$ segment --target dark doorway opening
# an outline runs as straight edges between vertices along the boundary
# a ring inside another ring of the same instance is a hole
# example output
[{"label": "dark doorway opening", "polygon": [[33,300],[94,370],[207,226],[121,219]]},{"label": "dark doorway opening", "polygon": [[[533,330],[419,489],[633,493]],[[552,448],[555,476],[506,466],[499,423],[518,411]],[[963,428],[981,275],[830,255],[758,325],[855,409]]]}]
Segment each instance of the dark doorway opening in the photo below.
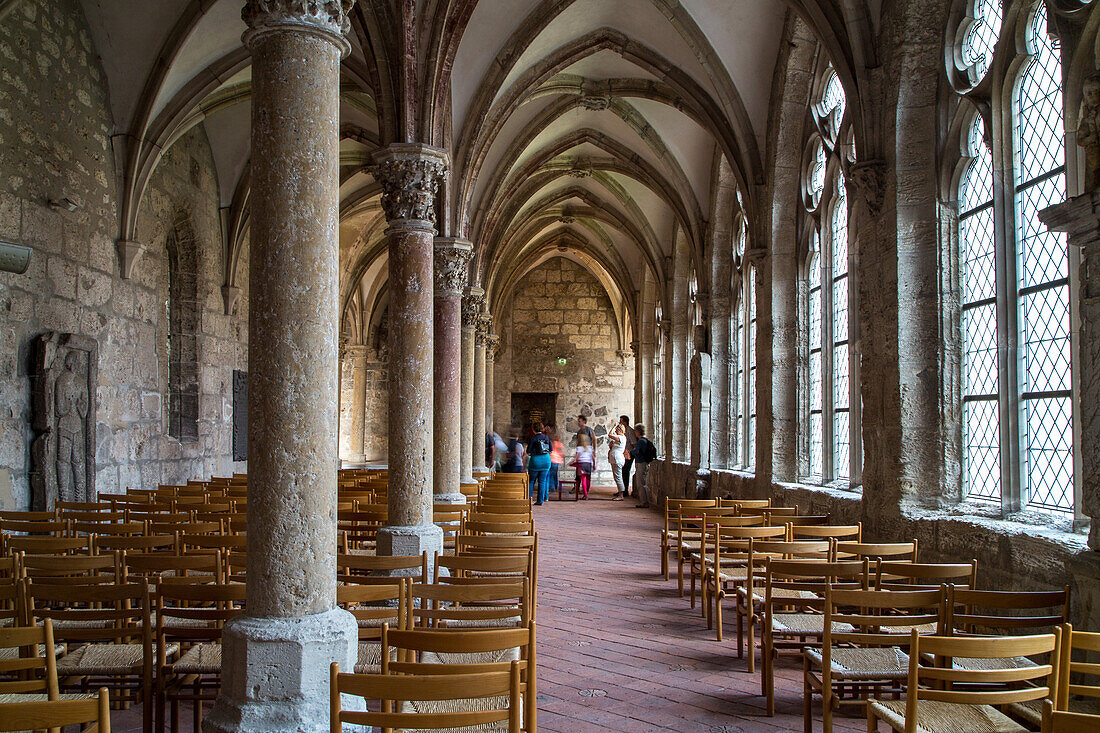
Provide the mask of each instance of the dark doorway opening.
[{"label": "dark doorway opening", "polygon": [[521,438],[526,438],[533,434],[531,430],[531,423],[536,419],[544,423],[554,423],[556,412],[557,393],[512,393],[511,400],[511,424],[520,427]]}]

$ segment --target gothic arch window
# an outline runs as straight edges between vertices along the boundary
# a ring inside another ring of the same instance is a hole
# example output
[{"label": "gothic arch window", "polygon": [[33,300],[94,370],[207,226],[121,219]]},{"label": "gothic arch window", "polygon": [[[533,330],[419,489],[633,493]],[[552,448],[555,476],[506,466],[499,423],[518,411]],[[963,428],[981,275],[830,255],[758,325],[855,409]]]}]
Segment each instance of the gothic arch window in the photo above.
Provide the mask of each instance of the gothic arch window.
[{"label": "gothic arch window", "polygon": [[848,212],[847,196],[843,178],[844,155],[842,141],[847,139],[844,130],[846,99],[838,75],[827,63],[818,75],[816,100],[810,106],[812,130],[805,148],[802,187],[802,199],[808,221],[805,231],[803,270],[806,279],[805,332],[804,352],[808,359],[802,411],[805,480],[810,483],[850,485],[852,473],[852,433],[860,428],[853,421],[851,405],[858,397],[858,387],[850,378],[853,353],[849,346],[850,294]]},{"label": "gothic arch window", "polygon": [[737,407],[732,444],[734,460],[737,467],[750,471],[755,470],[756,430],[756,377],[757,373],[756,344],[757,325],[755,267],[746,259],[747,235],[745,220],[741,216],[734,242],[734,254],[739,276],[738,298],[734,311],[734,331],[736,340],[734,373],[736,377],[731,396]]},{"label": "gothic arch window", "polygon": [[[959,31],[953,72],[965,72],[965,79],[953,78],[959,92],[1010,124],[992,125],[978,112],[963,128],[963,158],[957,184],[962,346],[963,489],[966,499],[998,503],[1005,514],[1027,509],[1066,516],[1076,510],[1073,398],[1069,253],[1064,235],[1047,231],[1037,212],[1066,198],[1066,182],[1061,59],[1057,44],[1048,33],[1046,5],[1039,0],[1002,3],[998,0],[969,0]],[[998,160],[1006,171],[1004,188],[994,186]]]},{"label": "gothic arch window", "polygon": [[165,305],[168,327],[166,343],[168,366],[168,434],[184,443],[198,440],[198,394],[199,390],[198,367],[198,340],[200,312],[197,291],[197,243],[189,217],[180,213],[167,239],[168,273],[168,297]]}]

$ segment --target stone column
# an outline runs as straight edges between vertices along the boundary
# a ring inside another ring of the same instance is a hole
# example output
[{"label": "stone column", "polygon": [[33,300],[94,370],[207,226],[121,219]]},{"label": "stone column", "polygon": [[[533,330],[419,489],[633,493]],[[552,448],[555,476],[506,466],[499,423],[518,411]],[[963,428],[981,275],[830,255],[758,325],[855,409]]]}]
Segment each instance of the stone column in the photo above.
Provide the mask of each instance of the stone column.
[{"label": "stone column", "polygon": [[461,320],[462,292],[466,282],[469,263],[472,257],[472,245],[466,240],[439,237],[435,239],[434,358],[435,405],[434,418],[434,503],[438,505],[465,504],[465,498],[460,489],[462,474],[461,449],[461,339]]},{"label": "stone column", "polygon": [[662,441],[661,446],[660,457],[668,462],[674,461],[673,398],[674,393],[672,382],[674,371],[673,367],[672,322],[667,318],[661,318],[659,325],[660,333],[656,351],[660,363],[661,377],[659,404],[662,412],[661,419],[663,435],[655,438]]},{"label": "stone column", "polygon": [[474,469],[480,471],[485,470],[484,449],[484,439],[486,431],[486,348],[493,317],[483,313],[480,318],[475,333],[474,347],[473,414],[471,449]]},{"label": "stone column", "polygon": [[485,409],[486,415],[486,432],[492,432],[495,428],[495,406],[496,402],[495,381],[495,370],[496,360],[500,345],[500,335],[488,334],[486,341],[486,375],[485,379],[486,405]]},{"label": "stone column", "polygon": [[333,660],[350,670],[357,659],[357,623],[350,614],[336,607],[336,489],[338,408],[338,294],[339,76],[341,56],[348,52],[346,7],[330,2],[311,10],[289,0],[248,0],[241,14],[248,28],[242,39],[252,56],[252,187],[249,332],[249,479],[247,613],[225,625],[223,644],[223,679],[218,699],[203,728],[207,731],[324,731],[328,729],[328,669]]},{"label": "stone column", "polygon": [[447,170],[446,153],[439,149],[416,143],[395,143],[376,152],[373,174],[383,188],[382,205],[388,224],[387,229],[390,294],[388,339],[389,343],[388,438],[390,465],[388,495],[388,523],[377,532],[378,555],[417,555],[427,550],[429,558],[442,550],[442,530],[433,523],[433,457],[436,447],[434,439],[433,388],[434,198]]},{"label": "stone column", "polygon": [[484,302],[484,291],[480,288],[467,288],[462,302],[461,367],[461,452],[462,482],[473,482],[473,451],[474,359],[476,331]]},{"label": "stone column", "polygon": [[[1089,523],[1088,547],[1092,550],[1100,550],[1100,462],[1094,458],[1100,454],[1100,338],[1100,191],[1093,191],[1040,211],[1039,218],[1051,231],[1067,232],[1071,255],[1071,266],[1078,261],[1078,291],[1075,306],[1078,312],[1070,327],[1078,329],[1079,364],[1074,365],[1077,370],[1075,382],[1079,397],[1075,408],[1080,437],[1074,451],[1082,457],[1080,476],[1074,477],[1077,486],[1075,526],[1082,528]],[[1090,587],[1090,594],[1096,595],[1096,557],[1089,555],[1087,562],[1077,563],[1082,569],[1091,565],[1090,583],[1081,583],[1082,589]],[[1072,252],[1079,247],[1079,253]],[[1100,609],[1100,602],[1094,607]]]}]

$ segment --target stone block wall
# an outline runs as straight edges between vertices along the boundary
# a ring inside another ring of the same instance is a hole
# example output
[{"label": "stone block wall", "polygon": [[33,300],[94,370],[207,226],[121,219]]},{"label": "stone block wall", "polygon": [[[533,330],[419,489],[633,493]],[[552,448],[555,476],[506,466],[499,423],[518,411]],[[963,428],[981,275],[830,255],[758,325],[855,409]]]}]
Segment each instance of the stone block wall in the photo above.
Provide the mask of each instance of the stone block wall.
[{"label": "stone block wall", "polygon": [[[247,294],[243,293],[235,315],[223,315],[220,291],[222,267],[217,186],[209,144],[199,127],[166,152],[142,203],[137,238],[146,246],[128,281],[119,277],[114,241],[117,236],[117,202],[107,89],[79,3],[24,0],[0,27],[0,239],[31,246],[34,250],[27,274],[0,273],[0,508],[26,508],[30,501],[30,405],[29,350],[32,339],[48,329],[94,337],[100,348],[96,466],[96,489],[117,492],[128,486],[148,487],[243,468],[231,462],[232,369],[246,369]],[[173,222],[185,215],[193,226],[197,265],[198,440],[184,442],[168,437],[167,295],[168,276],[165,246]],[[77,204],[74,211],[48,206],[48,199],[69,198]],[[247,254],[240,285],[247,285]]]},{"label": "stone block wall", "polygon": [[[502,344],[496,361],[492,412],[496,429],[504,432],[511,421],[511,394],[529,392],[558,393],[554,423],[571,454],[575,442],[576,416],[584,413],[597,437],[597,455],[601,469],[595,480],[601,485],[613,485],[612,475],[606,468],[606,433],[621,414],[632,414],[634,401],[634,358],[621,356],[622,342],[611,300],[601,283],[586,269],[572,260],[559,257],[550,259],[525,275],[510,302],[495,313]],[[560,358],[567,360],[564,366],[557,363]]]}]

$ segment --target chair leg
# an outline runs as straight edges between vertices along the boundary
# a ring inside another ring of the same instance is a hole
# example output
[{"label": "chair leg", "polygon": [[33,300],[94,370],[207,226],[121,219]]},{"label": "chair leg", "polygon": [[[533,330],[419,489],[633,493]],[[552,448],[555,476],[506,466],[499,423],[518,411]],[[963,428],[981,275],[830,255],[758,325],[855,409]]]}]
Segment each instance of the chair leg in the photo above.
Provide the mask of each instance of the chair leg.
[{"label": "chair leg", "polygon": [[665,544],[662,545],[661,570],[664,576],[664,580],[666,581],[670,580],[669,560],[668,556],[670,551],[669,547]]},{"label": "chair leg", "polygon": [[684,598],[684,591],[683,554],[682,549],[678,549],[677,553],[678,557],[678,568],[677,572],[678,578],[678,587],[679,597]]},{"label": "chair leg", "polygon": [[812,733],[813,726],[812,721],[812,696],[813,692],[810,680],[810,669],[808,659],[803,655],[803,681],[804,685],[803,706],[804,733]]},{"label": "chair leg", "polygon": [[738,604],[736,609],[737,623],[737,655],[739,659],[744,657],[744,617]]},{"label": "chair leg", "polygon": [[755,617],[751,609],[747,612],[745,617],[747,638],[746,649],[748,657],[748,672],[751,674],[755,672],[755,664],[756,660],[755,653]]},{"label": "chair leg", "polygon": [[716,637],[719,642],[723,641],[723,622],[722,600],[720,596],[716,595],[715,600],[715,619]]},{"label": "chair leg", "polygon": [[867,733],[877,733],[878,730],[877,719],[869,703],[867,706]]},{"label": "chair leg", "polygon": [[774,650],[769,649],[766,656],[763,680],[765,688],[766,706],[766,716],[773,717],[775,713],[774,684],[774,665],[775,659]]},{"label": "chair leg", "polygon": [[696,572],[693,564],[692,568],[690,582],[690,608],[694,609],[696,606]]}]

